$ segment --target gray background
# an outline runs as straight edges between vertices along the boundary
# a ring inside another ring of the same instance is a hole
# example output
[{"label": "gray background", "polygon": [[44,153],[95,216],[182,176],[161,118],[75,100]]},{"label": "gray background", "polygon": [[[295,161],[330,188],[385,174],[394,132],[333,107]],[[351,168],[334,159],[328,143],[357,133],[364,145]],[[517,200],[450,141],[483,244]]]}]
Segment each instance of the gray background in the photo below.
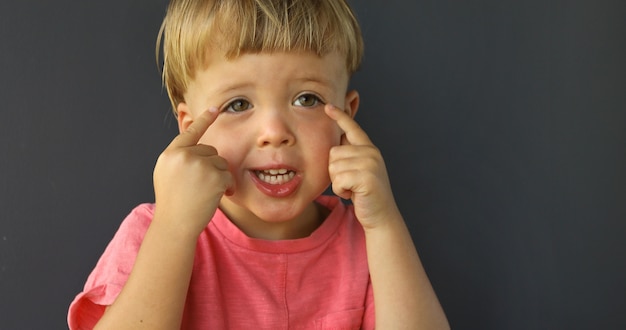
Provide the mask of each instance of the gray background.
[{"label": "gray background", "polygon": [[[626,329],[626,2],[565,0],[392,1],[352,1],[363,26],[367,49],[364,64],[352,83],[363,95],[358,119],[384,154],[398,202],[406,218],[422,259],[454,329]],[[154,59],[154,41],[165,7],[165,0],[59,1],[1,1],[0,7],[0,98],[3,107],[0,122],[0,329],[64,329],[67,308],[125,215],[135,204],[152,200],[151,174],[156,157],[177,131]]]}]

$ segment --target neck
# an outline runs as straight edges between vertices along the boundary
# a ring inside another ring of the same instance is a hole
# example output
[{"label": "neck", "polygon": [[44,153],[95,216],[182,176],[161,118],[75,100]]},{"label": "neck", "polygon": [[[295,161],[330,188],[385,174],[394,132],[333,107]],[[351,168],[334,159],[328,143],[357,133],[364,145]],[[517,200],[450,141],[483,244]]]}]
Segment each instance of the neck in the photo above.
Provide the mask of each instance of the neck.
[{"label": "neck", "polygon": [[231,206],[225,207],[228,202],[222,201],[220,208],[230,221],[249,237],[267,240],[287,240],[303,238],[310,236],[323,222],[330,212],[328,209],[314,202],[309,205],[304,212],[294,219],[286,221],[274,222],[262,219],[245,209],[241,208],[234,208]]}]

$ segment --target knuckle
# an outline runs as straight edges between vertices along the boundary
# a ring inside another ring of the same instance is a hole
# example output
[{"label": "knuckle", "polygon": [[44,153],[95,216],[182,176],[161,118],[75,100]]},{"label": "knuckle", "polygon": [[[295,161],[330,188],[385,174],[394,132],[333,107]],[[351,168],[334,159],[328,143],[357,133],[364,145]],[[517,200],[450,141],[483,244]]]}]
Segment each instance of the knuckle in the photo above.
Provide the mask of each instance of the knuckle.
[{"label": "knuckle", "polygon": [[184,134],[188,135],[192,135],[195,136],[195,135],[199,134],[199,130],[193,125],[191,125],[187,127],[187,129],[183,132],[183,136]]},{"label": "knuckle", "polygon": [[378,148],[374,145],[367,145],[365,147],[371,155],[373,155],[379,157],[381,156],[381,152],[379,148]]},{"label": "knuckle", "polygon": [[218,152],[216,148],[212,146],[208,145],[203,145],[203,146],[207,151],[208,152],[211,154],[218,154]]},{"label": "knuckle", "polygon": [[329,153],[330,157],[333,158],[337,156],[341,148],[339,147],[341,146],[334,146],[330,148]]},{"label": "knuckle", "polygon": [[367,169],[373,169],[378,167],[379,163],[379,159],[376,157],[369,157],[365,159],[364,163],[364,167]]}]

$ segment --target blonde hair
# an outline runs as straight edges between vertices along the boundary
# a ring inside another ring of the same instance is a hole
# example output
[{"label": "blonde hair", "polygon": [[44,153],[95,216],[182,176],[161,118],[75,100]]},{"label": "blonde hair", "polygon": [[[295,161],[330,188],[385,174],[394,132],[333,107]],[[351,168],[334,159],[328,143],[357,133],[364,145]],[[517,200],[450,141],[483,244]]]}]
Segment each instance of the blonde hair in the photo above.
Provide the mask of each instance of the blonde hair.
[{"label": "blonde hair", "polygon": [[207,65],[209,52],[221,52],[229,60],[245,53],[296,51],[311,51],[320,56],[336,51],[346,55],[346,67],[349,74],[354,73],[360,65],[363,52],[363,42],[359,25],[354,14],[345,0],[171,0],[157,38],[157,64],[162,45],[163,49],[163,80],[175,113],[177,105],[184,100],[184,94],[196,71]]}]

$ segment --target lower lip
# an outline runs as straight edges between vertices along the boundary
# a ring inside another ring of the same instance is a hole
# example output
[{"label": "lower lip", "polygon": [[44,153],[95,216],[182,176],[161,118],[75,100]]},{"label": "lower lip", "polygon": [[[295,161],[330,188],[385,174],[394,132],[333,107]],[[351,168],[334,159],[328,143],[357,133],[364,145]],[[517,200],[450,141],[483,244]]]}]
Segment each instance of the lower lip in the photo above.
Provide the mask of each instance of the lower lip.
[{"label": "lower lip", "polygon": [[289,181],[281,184],[270,184],[261,180],[253,170],[250,173],[253,181],[258,189],[263,193],[271,197],[279,198],[286,197],[290,195],[296,191],[299,185],[302,180],[301,176],[297,174]]}]

